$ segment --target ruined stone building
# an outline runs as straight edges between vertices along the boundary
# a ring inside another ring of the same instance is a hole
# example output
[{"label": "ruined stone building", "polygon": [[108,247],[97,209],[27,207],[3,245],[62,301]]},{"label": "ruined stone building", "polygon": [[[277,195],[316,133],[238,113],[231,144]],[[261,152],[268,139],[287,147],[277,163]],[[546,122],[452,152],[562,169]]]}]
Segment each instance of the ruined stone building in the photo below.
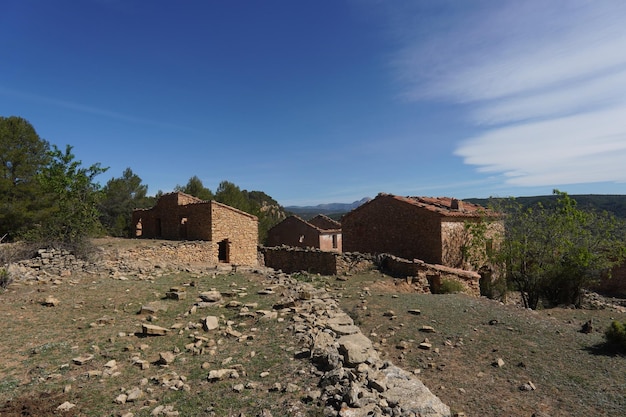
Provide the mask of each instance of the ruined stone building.
[{"label": "ruined stone building", "polygon": [[[342,218],[343,248],[345,252],[357,252],[377,254],[386,253],[410,260],[418,259],[431,264],[437,264],[455,268],[471,269],[464,261],[463,245],[467,243],[468,239],[465,221],[477,222],[491,214],[481,206],[446,197],[404,197],[381,193],[374,199],[348,213]],[[501,232],[502,223],[494,222],[490,233],[494,235]]]},{"label": "ruined stone building", "polygon": [[179,191],[161,196],[154,207],[147,209],[135,209],[132,214],[132,219],[136,237],[178,240],[198,240],[210,242],[207,262],[223,262],[244,265],[257,265],[258,223],[257,217],[221,203],[214,201],[204,201]]},{"label": "ruined stone building", "polygon": [[326,216],[320,214],[307,222],[296,215],[290,216],[270,229],[267,236],[267,246],[277,246],[284,245],[296,247],[310,248],[314,248],[326,251],[342,252],[342,232],[340,223]]}]

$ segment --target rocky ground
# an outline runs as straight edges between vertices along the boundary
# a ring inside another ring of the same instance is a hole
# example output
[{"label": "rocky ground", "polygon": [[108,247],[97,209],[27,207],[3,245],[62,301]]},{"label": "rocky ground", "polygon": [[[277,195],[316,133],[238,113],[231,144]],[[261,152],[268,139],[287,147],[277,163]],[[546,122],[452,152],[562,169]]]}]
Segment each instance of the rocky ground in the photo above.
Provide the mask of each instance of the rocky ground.
[{"label": "rocky ground", "polygon": [[[36,415],[97,416],[320,416],[413,415],[432,416],[463,415],[500,416],[619,415],[626,410],[626,381],[623,357],[601,349],[602,329],[611,318],[625,319],[626,309],[617,301],[589,294],[587,310],[556,309],[543,313],[459,295],[435,296],[412,294],[410,285],[373,271],[355,277],[323,277],[305,274],[288,275],[262,268],[234,268],[229,265],[205,265],[200,260],[179,258],[176,242],[100,239],[89,263],[61,251],[39,251],[34,259],[10,266],[14,281],[0,296],[0,316],[3,320],[3,342],[0,346],[0,416]],[[591,333],[579,332],[589,319],[594,324]]]}]

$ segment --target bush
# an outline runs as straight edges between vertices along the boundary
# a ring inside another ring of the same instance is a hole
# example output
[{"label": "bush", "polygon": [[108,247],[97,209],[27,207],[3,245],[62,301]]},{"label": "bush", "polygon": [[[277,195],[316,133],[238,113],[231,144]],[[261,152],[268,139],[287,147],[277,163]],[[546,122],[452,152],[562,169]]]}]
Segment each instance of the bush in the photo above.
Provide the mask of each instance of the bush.
[{"label": "bush", "polygon": [[445,279],[441,281],[441,284],[437,291],[438,294],[444,294],[461,293],[465,292],[465,288],[463,284],[457,280]]},{"label": "bush", "polygon": [[617,321],[613,321],[609,327],[605,332],[605,336],[608,343],[616,347],[620,350],[626,352],[626,323],[621,323]]},{"label": "bush", "polygon": [[4,268],[0,268],[0,288],[3,289],[5,288],[11,283],[12,279],[8,271]]}]

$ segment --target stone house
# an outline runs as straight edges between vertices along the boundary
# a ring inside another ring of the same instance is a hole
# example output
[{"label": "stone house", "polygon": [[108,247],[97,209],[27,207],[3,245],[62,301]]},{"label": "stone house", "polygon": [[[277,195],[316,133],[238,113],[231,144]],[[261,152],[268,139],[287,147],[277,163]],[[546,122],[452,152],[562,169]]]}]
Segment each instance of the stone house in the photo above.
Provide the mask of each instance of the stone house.
[{"label": "stone house", "polygon": [[[454,268],[472,269],[468,263],[463,248],[469,237],[465,222],[479,222],[487,216],[494,216],[491,212],[481,206],[447,197],[404,197],[381,193],[375,198],[348,213],[342,218],[343,248],[345,252],[357,252],[377,254],[388,253],[409,260],[418,259],[428,263],[442,265]],[[487,235],[493,239],[504,230],[501,222],[494,222],[489,224]],[[485,243],[487,251],[494,240],[488,239]]]},{"label": "stone house", "polygon": [[266,242],[267,246],[276,246],[285,245],[295,247],[310,248],[314,248],[326,251],[342,252],[342,232],[340,223],[326,216],[320,214],[307,221],[295,215],[290,216],[281,222],[272,227],[268,232]]},{"label": "stone house", "polygon": [[204,201],[190,195],[180,192],[173,192],[161,196],[154,207],[147,209],[134,209],[132,215],[132,221],[135,228],[135,236],[141,238],[151,238],[175,240],[195,240],[211,242],[207,256],[216,263],[221,262],[244,265],[257,265],[258,225],[257,217],[216,201]]}]

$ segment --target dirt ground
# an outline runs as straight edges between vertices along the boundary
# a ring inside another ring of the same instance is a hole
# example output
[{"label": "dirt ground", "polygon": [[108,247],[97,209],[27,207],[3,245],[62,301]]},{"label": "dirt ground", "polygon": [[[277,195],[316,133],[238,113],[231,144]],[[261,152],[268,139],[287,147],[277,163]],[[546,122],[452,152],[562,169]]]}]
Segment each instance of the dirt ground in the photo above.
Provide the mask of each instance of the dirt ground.
[{"label": "dirt ground", "polygon": [[[306,389],[315,389],[318,382],[307,361],[293,360],[299,345],[288,330],[289,320],[260,321],[227,308],[190,314],[195,294],[213,289],[232,295],[232,300],[270,310],[280,295],[258,295],[268,282],[259,271],[200,270],[114,275],[81,274],[26,281],[18,279],[0,294],[0,417],[11,416],[149,416],[158,405],[169,406],[183,416],[255,416],[269,410],[272,416],[322,416],[323,405],[304,401]],[[624,308],[526,310],[517,305],[457,294],[443,295],[416,294],[406,282],[373,271],[341,279],[300,273],[299,278],[330,291],[385,358],[414,373],[455,412],[470,416],[626,416],[626,357],[605,347],[603,333],[612,320],[626,321]],[[214,314],[250,338],[239,340],[194,330],[192,323],[207,314]],[[208,383],[206,370],[228,365],[234,364],[244,371],[241,380]],[[160,338],[140,338],[134,335],[147,323],[181,330]],[[105,240],[98,243],[112,253],[135,249],[150,242]],[[184,377],[189,390],[174,390],[160,382],[173,372]],[[140,401],[119,403],[114,399],[138,386],[146,394]],[[185,288],[190,297],[184,300],[173,300],[163,297],[173,287]],[[143,305],[158,302],[168,307],[154,314],[139,314]],[[166,366],[158,365],[159,352],[174,352],[177,360]],[[73,358],[91,354],[95,358],[83,366],[74,363]],[[118,374],[104,375],[109,361],[116,360]],[[135,366],[137,356],[151,363],[146,371]],[[285,392],[286,379],[300,387],[301,391]],[[193,341],[204,343],[202,354],[188,348]],[[581,333],[581,325],[592,320],[593,332]],[[66,411],[57,410],[65,401],[76,406]],[[44,305],[49,296],[59,300],[56,306]],[[242,393],[233,389],[238,382],[246,386]],[[428,350],[419,346],[425,341],[432,345]],[[423,332],[424,325],[432,327],[432,332]]]}]

